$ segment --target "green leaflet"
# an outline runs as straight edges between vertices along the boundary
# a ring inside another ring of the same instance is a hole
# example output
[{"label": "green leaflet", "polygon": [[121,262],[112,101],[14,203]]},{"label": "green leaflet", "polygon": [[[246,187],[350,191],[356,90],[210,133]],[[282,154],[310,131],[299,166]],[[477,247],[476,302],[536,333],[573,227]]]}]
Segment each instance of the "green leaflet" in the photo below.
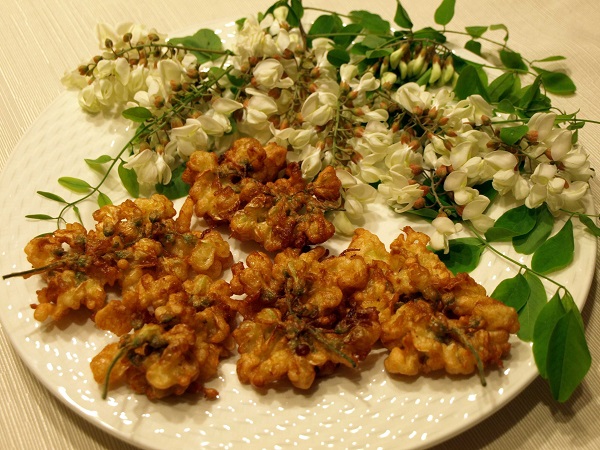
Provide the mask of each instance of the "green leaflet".
[{"label": "green leaflet", "polygon": [[519,312],[519,317],[520,329],[517,335],[522,341],[530,341],[534,340],[534,328],[541,310],[544,308],[547,302],[547,296],[544,286],[538,277],[529,271],[526,271],[524,275],[530,289],[530,293],[527,302]]},{"label": "green leaflet", "polygon": [[465,272],[470,272],[478,266],[480,258],[485,246],[478,238],[458,238],[449,240],[449,252],[445,254],[441,251],[437,251],[436,253],[440,259],[448,268],[454,274]]},{"label": "green leaflet", "polygon": [[454,15],[455,11],[455,6],[456,0],[443,0],[439,7],[436,10],[434,14],[434,19],[437,24],[445,26],[451,21]]},{"label": "green leaflet", "polygon": [[349,16],[350,20],[354,23],[359,24],[366,30],[376,34],[381,34],[385,35],[390,33],[390,23],[379,16],[368,11],[362,10],[358,10],[356,11],[350,11]]},{"label": "green leaflet", "polygon": [[481,56],[481,54],[482,44],[478,41],[472,39],[468,41],[464,44],[465,49],[466,49],[477,55]]},{"label": "green leaflet", "polygon": [[521,206],[508,210],[497,219],[493,227],[489,229],[485,234],[486,239],[491,242],[496,241],[506,241],[510,240],[515,236],[520,236],[530,232],[536,224],[536,215],[535,211],[522,204]]},{"label": "green leaflet", "polygon": [[531,268],[535,271],[543,274],[547,274],[561,269],[567,266],[572,262],[574,255],[574,240],[572,220],[570,218],[564,225],[559,232],[544,242],[534,253],[531,262]]},{"label": "green leaflet", "polygon": [[531,289],[525,277],[519,273],[515,277],[503,280],[496,288],[490,296],[495,299],[499,300],[506,305],[511,307],[518,311],[527,303],[531,292]]},{"label": "green leaflet", "polygon": [[488,30],[488,26],[469,26],[465,27],[465,30],[471,37],[475,39],[480,37]]},{"label": "green leaflet", "polygon": [[577,87],[569,76],[562,72],[550,71],[534,66],[533,69],[540,74],[544,87],[547,91],[555,94],[566,95],[575,93]]},{"label": "green leaflet", "polygon": [[126,109],[122,112],[122,116],[127,119],[135,122],[142,123],[149,120],[153,117],[152,113],[146,108],[137,106],[139,107],[134,107]]},{"label": "green leaflet", "polygon": [[67,201],[63,198],[62,197],[52,193],[43,191],[37,191],[38,194],[48,199],[61,203],[67,203]]},{"label": "green leaflet", "polygon": [[489,101],[489,95],[486,87],[482,81],[479,71],[472,65],[469,64],[464,67],[459,76],[454,89],[455,94],[458,99],[464,99],[475,94],[481,95],[485,100]]},{"label": "green leaflet", "polygon": [[111,199],[105,194],[101,192],[99,192],[97,201],[100,208],[101,208],[106,205],[111,205],[113,204]]},{"label": "green leaflet", "polygon": [[591,356],[585,338],[584,330],[581,324],[579,311],[575,308],[567,311],[556,323],[549,340],[546,368],[549,385],[554,399],[560,402],[566,401],[581,382],[591,367]]},{"label": "green leaflet", "polygon": [[547,366],[547,358],[551,336],[555,326],[558,321],[566,312],[560,299],[560,297],[557,292],[542,309],[539,314],[534,328],[533,337],[533,355],[540,374],[544,379],[548,379]]},{"label": "green leaflet", "polygon": [[139,198],[139,183],[137,179],[137,176],[134,170],[125,168],[124,166],[125,162],[121,162],[118,167],[118,174],[121,181],[123,185],[130,195],[135,198]]},{"label": "green leaflet", "polygon": [[402,28],[408,29],[412,29],[413,24],[408,14],[401,4],[400,0],[397,0],[397,6],[394,18],[394,22]]},{"label": "green leaflet", "polygon": [[194,48],[191,53],[195,55],[199,63],[201,64],[205,62],[217,59],[223,54],[219,53],[213,53],[203,52],[200,50],[206,50],[218,52],[223,52],[223,47],[220,39],[213,30],[207,29],[200,29],[193,35],[180,38],[173,38],[169,40],[169,42],[176,45],[180,44],[185,47]]},{"label": "green leaflet", "polygon": [[551,234],[554,222],[554,218],[544,203],[543,205],[536,209],[536,223],[532,230],[528,233],[520,236],[516,236],[512,238],[513,246],[517,252],[524,254],[532,254],[542,245]]},{"label": "green leaflet", "polygon": [[38,220],[54,220],[55,218],[45,214],[32,214],[24,216],[26,217],[26,218]]},{"label": "green leaflet", "polygon": [[327,59],[329,63],[338,68],[345,64],[349,63],[350,59],[349,53],[345,50],[337,48],[335,48],[327,52]]},{"label": "green leaflet", "polygon": [[506,72],[498,77],[490,83],[488,90],[490,96],[491,102],[498,102],[503,99],[507,98],[511,93],[516,81],[517,77],[516,73],[510,72]]},{"label": "green leaflet", "polygon": [[510,145],[514,145],[521,140],[529,130],[529,127],[526,125],[517,125],[519,126],[506,127],[500,128],[500,137],[504,143]]},{"label": "green leaflet", "polygon": [[166,185],[160,184],[156,184],[155,187],[157,193],[164,195],[171,200],[173,200],[187,196],[189,192],[190,186],[182,180],[182,176],[185,169],[185,164],[178,167],[172,172],[172,178],[170,182]]},{"label": "green leaflet", "polygon": [[582,215],[578,215],[579,220],[585,225],[587,230],[595,236],[600,238],[600,227],[597,226],[594,220],[593,220],[588,216],[584,215],[580,214]]},{"label": "green leaflet", "polygon": [[57,180],[59,184],[68,189],[78,193],[87,193],[93,187],[89,183],[84,180],[78,178],[70,177],[61,177]]},{"label": "green leaflet", "polygon": [[525,72],[527,71],[527,66],[524,62],[521,55],[516,52],[504,49],[498,51],[502,62],[507,68]]},{"label": "green leaflet", "polygon": [[89,167],[93,169],[98,171],[102,171],[104,170],[103,165],[114,160],[113,159],[112,157],[108,155],[101,155],[101,156],[95,159],[84,159],[84,160]]}]

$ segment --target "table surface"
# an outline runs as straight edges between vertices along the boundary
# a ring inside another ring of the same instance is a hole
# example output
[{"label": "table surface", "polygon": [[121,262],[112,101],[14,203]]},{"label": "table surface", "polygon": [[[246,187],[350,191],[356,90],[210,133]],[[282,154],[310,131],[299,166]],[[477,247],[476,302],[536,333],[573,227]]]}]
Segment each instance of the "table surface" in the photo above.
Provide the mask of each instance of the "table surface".
[{"label": "table surface", "polygon": [[[173,3],[160,0],[93,0],[1,0],[0,12],[0,169],[4,168],[13,149],[32,123],[63,90],[60,79],[65,71],[73,68],[98,50],[93,27],[99,22],[114,24],[128,21],[144,23],[166,33],[191,29],[202,24],[240,18],[265,9],[272,2],[261,0],[220,0],[214,3],[203,0],[179,0]],[[585,0],[533,0],[477,1],[469,8],[464,0],[457,0],[457,13],[448,28],[460,30],[469,25],[505,24],[510,31],[510,47],[531,59],[560,54],[568,58],[558,66],[565,69],[577,85],[577,94],[553,99],[553,104],[569,112],[580,110],[580,118],[600,120],[600,101],[595,97],[600,91],[600,34],[600,2]],[[524,392],[502,409],[478,425],[439,447],[444,449],[487,448],[492,449],[565,448],[600,449],[600,436],[595,425],[600,414],[600,313],[594,305],[600,295],[595,278],[583,313],[587,338],[593,360],[591,369],[584,382],[567,403],[559,404],[552,400],[546,383],[538,377]],[[129,449],[134,448],[92,425],[58,401],[31,374],[14,352],[4,330],[0,330],[0,430],[0,447],[4,449]],[[434,24],[433,13],[442,0],[421,0],[403,3],[417,28]],[[592,167],[600,167],[600,125],[589,124],[580,133],[580,140],[590,155]],[[396,3],[392,0],[372,0],[367,4],[371,11],[393,20]],[[342,12],[366,8],[364,2],[356,0],[330,1],[325,7]],[[595,178],[591,183],[596,210],[600,210],[600,186]],[[320,2],[304,1],[316,5]]]}]

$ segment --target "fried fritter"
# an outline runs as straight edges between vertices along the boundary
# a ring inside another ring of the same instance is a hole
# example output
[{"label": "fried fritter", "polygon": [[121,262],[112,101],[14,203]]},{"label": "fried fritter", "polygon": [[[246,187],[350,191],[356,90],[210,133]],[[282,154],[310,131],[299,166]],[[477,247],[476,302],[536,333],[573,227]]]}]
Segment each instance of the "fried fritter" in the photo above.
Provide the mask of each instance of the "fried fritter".
[{"label": "fried fritter", "polygon": [[383,246],[377,237],[364,230],[357,231],[349,247],[358,254],[363,256],[377,267],[375,275],[371,275],[370,282],[381,301],[373,306],[373,297],[366,298],[356,297],[363,305],[377,307],[382,328],[381,343],[391,351],[384,364],[389,373],[412,375],[442,370],[450,374],[470,374],[490,366],[502,366],[502,359],[510,352],[509,335],[519,330],[518,316],[515,310],[487,296],[483,287],[479,285],[467,274],[453,275],[434,253],[426,248],[430,238],[406,226],[403,233],[391,245],[390,253],[386,254]]},{"label": "fried fritter", "polygon": [[286,149],[270,142],[263,148],[257,140],[250,138],[243,138],[234,142],[233,146],[219,158],[214,153],[196,152],[190,157],[183,179],[191,185],[189,196],[193,201],[195,214],[210,224],[229,224],[233,237],[243,241],[254,241],[259,243],[268,251],[279,251],[288,247],[298,248],[322,243],[334,235],[335,228],[325,217],[325,211],[339,207],[341,183],[332,167],[325,168],[313,182],[308,183],[303,179],[299,164],[293,163],[286,166]]},{"label": "fried fritter", "polygon": [[247,259],[248,268],[239,262],[232,267],[233,277],[231,284],[234,293],[247,295],[239,308],[245,319],[233,333],[240,355],[237,365],[238,376],[242,382],[261,387],[277,382],[287,377],[295,387],[306,389],[312,385],[316,376],[331,373],[337,366],[342,365],[355,368],[370,352],[380,333],[377,311],[371,308],[361,308],[350,301],[352,294],[366,286],[368,281],[367,267],[362,257],[354,256],[327,257],[325,249],[319,247],[304,253],[296,249],[289,249],[279,252],[273,261],[265,253],[253,252]]}]

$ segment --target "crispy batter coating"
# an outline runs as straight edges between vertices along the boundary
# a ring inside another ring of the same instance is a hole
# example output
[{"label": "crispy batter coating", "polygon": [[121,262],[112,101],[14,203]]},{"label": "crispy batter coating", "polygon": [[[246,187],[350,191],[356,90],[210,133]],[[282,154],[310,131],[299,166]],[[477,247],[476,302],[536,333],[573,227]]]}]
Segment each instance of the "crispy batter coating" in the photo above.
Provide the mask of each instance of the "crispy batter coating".
[{"label": "crispy batter coating", "polygon": [[426,249],[430,238],[408,227],[392,244],[388,255],[377,237],[364,230],[358,230],[349,248],[371,261],[370,286],[381,301],[378,305],[373,305],[373,296],[356,297],[363,305],[377,307],[382,328],[381,343],[391,351],[385,362],[386,369],[391,373],[413,375],[443,370],[450,374],[470,374],[488,367],[502,366],[502,359],[510,352],[509,335],[519,330],[518,316],[515,310],[487,296],[483,287],[479,285],[467,274],[453,275],[432,251]]},{"label": "crispy batter coating", "polygon": [[240,355],[237,366],[238,375],[241,381],[259,387],[268,386],[287,377],[295,387],[306,389],[310,387],[318,374],[328,374],[340,365],[356,368],[360,361],[364,360],[379,337],[380,329],[376,310],[362,308],[350,301],[352,293],[365,287],[368,281],[367,267],[362,257],[353,255],[328,258],[325,249],[318,247],[305,253],[295,249],[287,249],[281,252],[272,261],[265,253],[253,252],[247,259],[248,268],[241,263],[233,266],[232,289],[234,293],[247,295],[239,307],[245,319],[233,333]]},{"label": "crispy batter coating", "polygon": [[325,168],[313,182],[308,183],[303,179],[299,164],[293,163],[286,166],[286,149],[271,142],[263,148],[257,140],[250,138],[243,138],[234,142],[231,148],[219,159],[214,153],[196,152],[190,156],[183,179],[191,185],[189,196],[193,201],[195,214],[211,224],[229,224],[233,237],[243,241],[254,241],[259,243],[268,251],[279,251],[288,247],[298,248],[322,243],[334,235],[335,228],[325,217],[325,211],[335,208],[339,205],[341,183],[332,167]]}]

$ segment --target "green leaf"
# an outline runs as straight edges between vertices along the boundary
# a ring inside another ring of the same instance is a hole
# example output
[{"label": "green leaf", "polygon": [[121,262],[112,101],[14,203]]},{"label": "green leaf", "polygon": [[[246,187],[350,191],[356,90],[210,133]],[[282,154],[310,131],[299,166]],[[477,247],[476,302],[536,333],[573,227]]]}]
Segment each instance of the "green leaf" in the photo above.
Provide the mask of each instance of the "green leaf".
[{"label": "green leaf", "polygon": [[200,64],[217,59],[223,55],[219,53],[208,53],[200,51],[202,50],[209,50],[219,52],[223,52],[223,46],[220,39],[213,30],[207,29],[199,29],[194,35],[180,38],[173,38],[168,41],[171,43],[177,45],[181,44],[182,46],[197,49],[190,52],[195,55],[199,64]]},{"label": "green leaf", "polygon": [[379,16],[368,11],[362,10],[358,10],[356,11],[350,11],[349,16],[350,20],[354,23],[360,24],[364,29],[376,34],[381,34],[385,35],[390,33],[390,23]]},{"label": "green leaf", "polygon": [[[530,111],[534,112],[539,107],[539,103],[543,100],[543,96],[540,91],[540,87],[542,83],[541,76],[538,76],[530,86],[523,88],[523,92],[520,99],[519,103],[519,107],[526,111]],[[550,106],[549,101],[548,102],[548,106]]]},{"label": "green leaf", "polygon": [[295,16],[298,20],[298,22],[303,18],[304,14],[304,8],[302,3],[301,0],[291,0],[291,11],[293,12]]},{"label": "green leaf", "polygon": [[516,251],[522,254],[532,254],[544,243],[551,234],[554,222],[554,218],[544,203],[543,205],[536,209],[536,223],[532,230],[528,233],[520,236],[516,236],[512,238],[513,245]]},{"label": "green leaf", "polygon": [[347,48],[362,30],[362,25],[358,24],[351,23],[345,26],[344,26],[342,30],[340,35],[333,36],[333,39],[337,46],[341,48]]},{"label": "green leaf", "polygon": [[531,290],[525,277],[519,273],[515,277],[503,280],[496,288],[490,296],[491,297],[500,301],[506,305],[511,307],[518,311],[526,304],[529,298]]},{"label": "green leaf", "polygon": [[579,385],[591,367],[591,356],[586,341],[584,331],[577,316],[579,312],[575,310],[571,310],[558,320],[549,340],[547,360],[547,374],[550,387],[554,399],[560,402],[565,402]]},{"label": "green leaf", "polygon": [[503,142],[509,145],[513,145],[517,143],[529,130],[528,125],[517,125],[519,126],[505,127],[500,129],[500,137]]},{"label": "green leaf", "polygon": [[87,193],[93,187],[88,183],[82,179],[71,177],[62,177],[57,180],[62,186],[75,192],[82,193]]},{"label": "green leaf", "polygon": [[424,208],[420,209],[416,209],[405,211],[406,214],[414,215],[430,220],[430,221],[436,218],[439,214],[439,212],[435,210],[427,208]]},{"label": "green leaf", "polygon": [[537,368],[542,378],[548,379],[547,368],[547,359],[551,335],[558,321],[566,312],[560,299],[560,297],[557,292],[542,309],[539,313],[534,329],[533,336],[533,345],[532,349]]},{"label": "green leaf", "polygon": [[531,268],[535,271],[543,274],[547,274],[561,269],[567,266],[572,262],[574,255],[574,241],[572,220],[570,218],[564,225],[559,232],[544,242],[534,253],[531,262]]},{"label": "green leaf", "polygon": [[57,195],[49,192],[43,191],[37,191],[38,194],[48,199],[61,203],[67,203],[67,201],[60,196]]},{"label": "green leaf", "polygon": [[500,216],[496,221],[493,227],[489,229],[485,234],[487,240],[491,242],[496,241],[506,241],[510,240],[515,236],[521,236],[531,231],[535,225],[536,221],[536,212],[524,205],[510,209]]},{"label": "green leaf", "polygon": [[464,46],[465,48],[473,53],[478,55],[481,56],[481,54],[482,44],[479,42],[475,40],[471,39],[471,40],[467,41]]},{"label": "green leaf", "polygon": [[81,223],[83,226],[83,221],[81,216],[79,208],[75,205],[73,205],[73,211],[79,223]]},{"label": "green leaf", "polygon": [[53,220],[57,218],[55,218],[45,214],[31,214],[25,216],[26,218],[38,220]]},{"label": "green leaf", "polygon": [[84,160],[89,167],[95,170],[102,171],[103,171],[103,165],[109,162],[113,161],[113,158],[108,155],[101,155],[101,156],[95,159],[84,159]]},{"label": "green leaf", "polygon": [[388,41],[387,39],[378,36],[372,35],[368,35],[361,41],[361,45],[366,47],[370,49],[377,49],[382,47],[386,45]]},{"label": "green leaf", "polygon": [[187,196],[189,192],[190,186],[182,180],[182,176],[185,170],[185,164],[180,166],[179,166],[173,170],[171,180],[168,184],[164,185],[159,183],[155,185],[156,192],[165,196],[169,199],[174,200]]},{"label": "green leaf", "polygon": [[329,63],[338,68],[342,66],[341,65],[349,63],[350,59],[350,55],[347,51],[337,48],[329,50],[327,54],[327,59]]},{"label": "green leaf", "polygon": [[499,51],[500,58],[502,62],[507,68],[525,72],[528,70],[527,66],[524,62],[521,55],[516,52],[504,49]]},{"label": "green leaf", "polygon": [[566,57],[558,55],[554,56],[552,56],[537,60],[531,61],[534,62],[550,62],[564,60],[566,59]]},{"label": "green leaf", "polygon": [[587,230],[595,236],[600,238],[600,227],[597,226],[594,220],[592,220],[589,216],[585,215],[578,215],[579,220],[585,225]]},{"label": "green leaf", "polygon": [[456,83],[454,91],[458,99],[465,99],[471,95],[478,94],[488,101],[489,101],[489,95],[486,88],[481,79],[478,71],[473,65],[467,65],[461,72]]},{"label": "green leaf", "polygon": [[382,49],[371,50],[367,51],[365,55],[366,57],[371,59],[374,58],[381,58],[387,56],[389,56],[393,51],[393,49],[389,48],[380,48]]},{"label": "green leaf", "polygon": [[449,252],[445,255],[442,250],[436,252],[441,261],[446,265],[451,272],[455,274],[463,272],[470,272],[478,266],[482,252],[486,247],[478,238],[459,238],[449,240]]},{"label": "green leaf", "polygon": [[454,15],[455,11],[455,6],[456,0],[442,0],[442,2],[436,10],[434,14],[434,19],[437,24],[444,26],[448,24],[452,19]]},{"label": "green leaf", "polygon": [[503,99],[496,105],[496,109],[498,112],[512,114],[516,113],[516,109],[512,102],[508,99]]},{"label": "green leaf", "polygon": [[562,95],[573,94],[576,90],[576,86],[570,77],[563,72],[549,71],[537,67],[533,67],[535,71],[540,74],[544,88],[550,93]]},{"label": "green leaf", "polygon": [[121,181],[123,185],[131,196],[134,198],[139,198],[139,183],[137,177],[137,175],[134,170],[125,168],[124,166],[125,162],[121,162],[118,167],[118,174]]},{"label": "green leaf", "polygon": [[475,39],[480,37],[488,30],[488,26],[467,26],[465,29],[468,34],[473,38]]},{"label": "green leaf", "polygon": [[408,29],[412,29],[413,24],[408,14],[401,4],[400,0],[397,0],[397,6],[394,18],[394,22],[402,28]]},{"label": "green leaf", "polygon": [[530,341],[534,340],[534,331],[536,322],[541,311],[545,306],[547,302],[547,295],[543,284],[539,278],[528,270],[524,275],[530,288],[530,294],[526,304],[519,312],[519,317],[520,329],[517,335],[522,341]]},{"label": "green leaf", "polygon": [[506,42],[507,42],[509,38],[509,31],[505,24],[495,24],[493,25],[492,25],[488,28],[492,31],[497,30],[501,30],[505,31],[505,35],[503,39],[505,43]]},{"label": "green leaf", "polygon": [[111,205],[113,204],[110,198],[105,194],[101,192],[99,192],[98,195],[98,199],[97,201],[100,208],[101,208],[106,205]]},{"label": "green leaf", "polygon": [[310,37],[316,35],[331,35],[340,32],[343,28],[343,24],[339,16],[335,15],[322,15],[317,18],[313,23],[311,27],[308,32],[309,44],[311,43]]},{"label": "green leaf", "polygon": [[423,39],[432,41],[443,44],[447,40],[444,34],[430,27],[426,27],[422,29],[414,32],[413,35],[413,39]]},{"label": "green leaf", "polygon": [[517,76],[512,72],[506,72],[491,82],[488,88],[489,95],[492,102],[498,102],[503,99],[508,97],[512,91],[515,84],[515,80]]},{"label": "green leaf", "polygon": [[153,117],[152,113],[145,107],[133,107],[127,109],[122,112],[122,116],[126,119],[131,120],[135,122],[142,123],[149,120]]}]

